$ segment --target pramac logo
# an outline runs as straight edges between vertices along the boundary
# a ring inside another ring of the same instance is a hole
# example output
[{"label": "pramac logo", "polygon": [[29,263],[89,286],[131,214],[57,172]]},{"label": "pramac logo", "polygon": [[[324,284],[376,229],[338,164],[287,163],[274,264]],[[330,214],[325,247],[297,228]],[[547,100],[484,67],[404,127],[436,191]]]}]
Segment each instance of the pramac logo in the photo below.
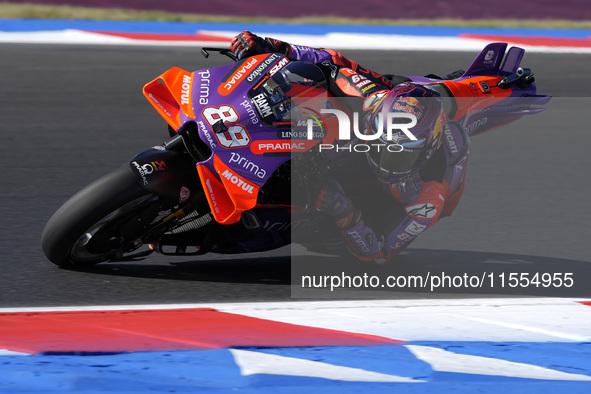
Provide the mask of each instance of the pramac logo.
[{"label": "pramac logo", "polygon": [[218,92],[220,95],[225,96],[229,95],[246,77],[255,66],[259,63],[259,59],[257,57],[253,57],[243,62],[232,74],[219,85]]}]

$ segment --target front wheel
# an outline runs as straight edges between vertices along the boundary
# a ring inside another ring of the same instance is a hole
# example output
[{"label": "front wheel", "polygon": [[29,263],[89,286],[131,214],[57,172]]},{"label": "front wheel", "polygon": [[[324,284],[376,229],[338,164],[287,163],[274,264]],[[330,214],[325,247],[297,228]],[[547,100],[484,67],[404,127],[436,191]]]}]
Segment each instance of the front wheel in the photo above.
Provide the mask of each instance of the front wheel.
[{"label": "front wheel", "polygon": [[42,249],[49,260],[62,268],[71,268],[89,266],[94,264],[119,258],[141,246],[138,242],[134,242],[134,234],[123,234],[122,226],[127,221],[149,206],[153,205],[157,197],[140,186],[128,166],[123,166],[88,185],[62,205],[49,220],[42,234]]}]

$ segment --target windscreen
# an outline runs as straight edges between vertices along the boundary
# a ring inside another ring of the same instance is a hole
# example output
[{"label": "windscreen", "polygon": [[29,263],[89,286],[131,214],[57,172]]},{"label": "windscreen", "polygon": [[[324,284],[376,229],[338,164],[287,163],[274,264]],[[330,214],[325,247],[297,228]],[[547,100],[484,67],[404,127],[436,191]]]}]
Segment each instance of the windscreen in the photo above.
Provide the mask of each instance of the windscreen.
[{"label": "windscreen", "polygon": [[[261,118],[266,125],[271,126],[282,126],[290,123],[292,118],[292,111],[296,109],[292,107],[291,98],[296,97],[311,97],[326,93],[326,81],[323,73],[318,67],[312,64],[298,61],[293,61],[284,65],[281,69],[277,70],[273,67],[269,73],[247,94],[256,108]],[[288,59],[283,58],[277,65]]]}]

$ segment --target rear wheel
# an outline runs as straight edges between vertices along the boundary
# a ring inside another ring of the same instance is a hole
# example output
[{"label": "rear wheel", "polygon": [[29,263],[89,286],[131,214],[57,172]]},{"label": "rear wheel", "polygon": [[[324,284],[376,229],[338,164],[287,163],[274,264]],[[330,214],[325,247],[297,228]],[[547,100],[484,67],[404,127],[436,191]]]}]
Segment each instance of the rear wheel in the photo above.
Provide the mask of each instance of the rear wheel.
[{"label": "rear wheel", "polygon": [[[158,197],[142,188],[138,183],[128,166],[124,166],[99,179],[87,186],[71,198],[58,209],[48,222],[42,234],[42,249],[50,261],[63,268],[83,267],[106,261],[122,258],[141,247],[141,232],[135,235],[133,229],[124,228],[133,217],[135,221],[139,213],[158,203]],[[136,226],[137,232],[142,226]]]}]

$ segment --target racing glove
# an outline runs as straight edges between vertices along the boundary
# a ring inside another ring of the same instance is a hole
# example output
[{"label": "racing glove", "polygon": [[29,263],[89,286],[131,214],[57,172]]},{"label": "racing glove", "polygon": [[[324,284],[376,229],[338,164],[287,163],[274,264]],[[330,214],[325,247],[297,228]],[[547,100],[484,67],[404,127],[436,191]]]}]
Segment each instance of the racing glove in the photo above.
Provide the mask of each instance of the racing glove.
[{"label": "racing glove", "polygon": [[385,262],[384,255],[382,251],[383,241],[383,237],[378,237],[374,231],[364,223],[361,211],[355,207],[353,202],[345,195],[343,190],[339,183],[333,180],[325,180],[318,189],[316,200],[314,205],[316,210],[320,212],[324,212],[332,216],[335,223],[340,230],[346,242],[347,247],[354,256],[361,261],[381,263]]},{"label": "racing glove", "polygon": [[327,213],[333,217],[337,225],[341,228],[346,228],[353,224],[356,224],[359,215],[358,210],[354,207],[353,203],[345,194],[339,183],[331,179],[324,179],[315,186],[316,198],[314,206],[317,211]]},{"label": "racing glove", "polygon": [[248,57],[261,54],[277,52],[285,54],[288,54],[290,49],[289,44],[282,41],[270,38],[264,39],[248,31],[243,31],[234,38],[231,43],[231,50],[238,59],[242,59]]}]

